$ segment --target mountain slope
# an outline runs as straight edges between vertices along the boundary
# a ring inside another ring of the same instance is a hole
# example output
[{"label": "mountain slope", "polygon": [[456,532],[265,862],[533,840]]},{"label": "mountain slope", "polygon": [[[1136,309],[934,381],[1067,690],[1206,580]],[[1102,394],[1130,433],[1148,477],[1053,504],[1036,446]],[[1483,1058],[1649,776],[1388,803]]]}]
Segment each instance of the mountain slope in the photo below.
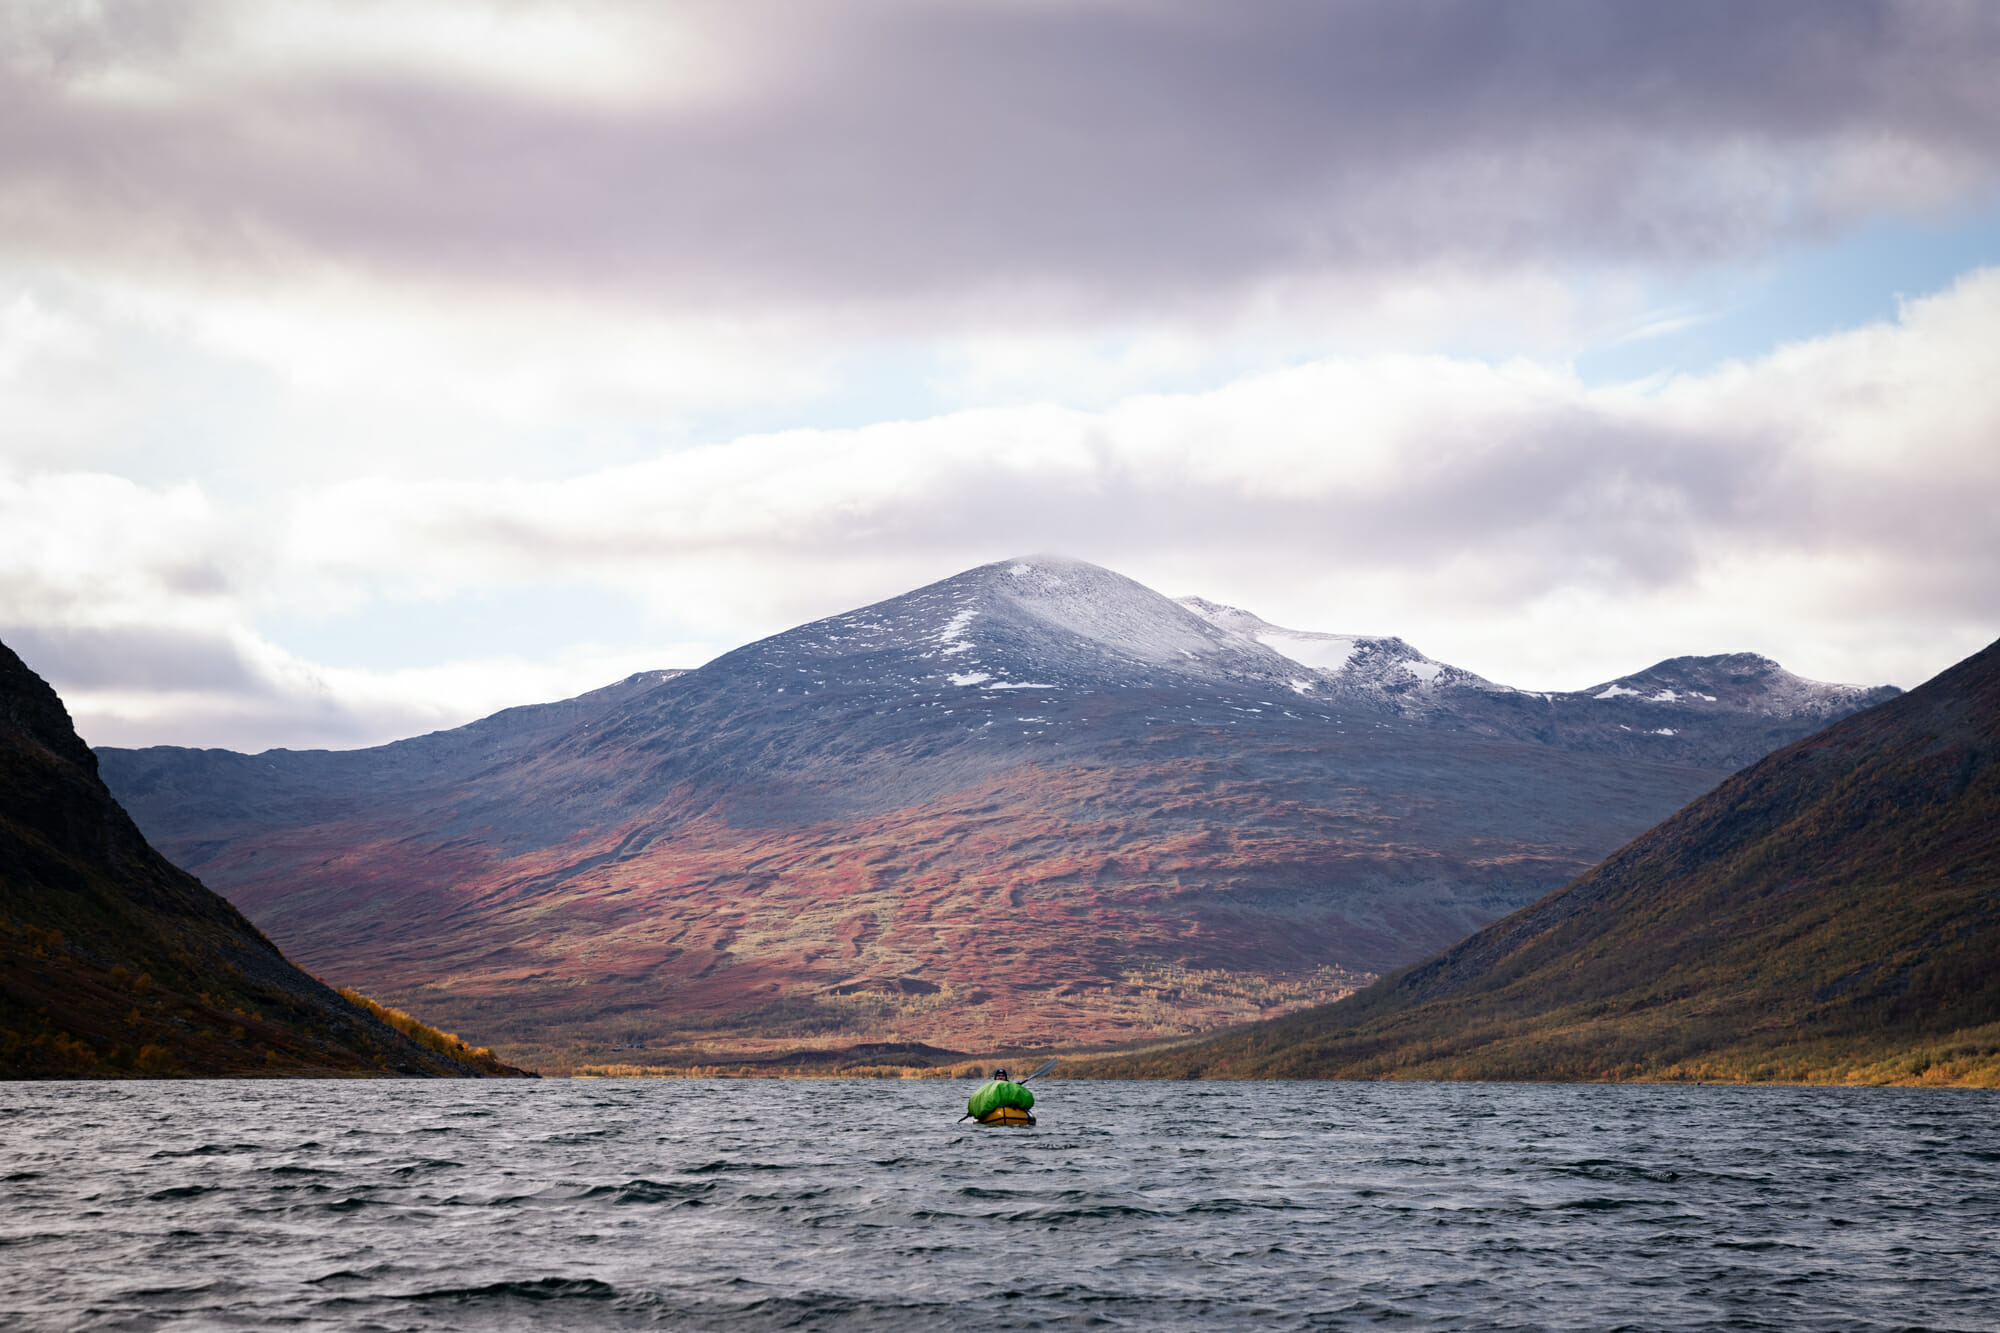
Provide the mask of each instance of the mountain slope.
[{"label": "mountain slope", "polygon": [[[753,1041],[918,1040],[962,1048],[1037,1040],[1104,1040],[1197,1030],[1318,1001],[1437,949],[1553,888],[1721,779],[1746,727],[1804,735],[1824,714],[1773,716],[1754,687],[1697,714],[1656,753],[1601,741],[1626,697],[1560,704],[1441,667],[1423,699],[1349,683],[1106,569],[1054,556],[993,564],[750,644],[692,672],[636,678],[595,695],[365,752],[248,755],[186,750],[102,751],[108,781],[162,846],[220,888],[313,969],[551,1058],[572,1043],[625,1046]],[[1833,715],[1854,705],[1840,693],[1819,705]]]},{"label": "mountain slope", "polygon": [[1091,1067],[1114,1076],[1601,1078],[1652,1077],[1918,1078],[2000,1084],[2000,643],[1903,696],[1835,724],[1740,773],[1566,888],[1354,998],[1171,1051]]},{"label": "mountain slope", "polygon": [[403,1073],[458,1076],[520,1072],[474,1055],[450,1056],[407,1037],[292,966],[236,909],[156,854],[98,779],[96,759],[75,734],[58,696],[4,646],[0,644],[0,1077],[105,1076],[178,1073],[224,1075]]}]

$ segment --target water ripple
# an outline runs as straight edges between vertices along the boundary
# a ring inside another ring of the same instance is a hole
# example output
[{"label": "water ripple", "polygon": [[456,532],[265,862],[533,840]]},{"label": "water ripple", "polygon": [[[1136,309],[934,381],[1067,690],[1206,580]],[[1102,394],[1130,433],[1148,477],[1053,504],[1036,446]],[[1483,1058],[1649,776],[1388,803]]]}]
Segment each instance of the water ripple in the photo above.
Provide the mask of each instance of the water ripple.
[{"label": "water ripple", "polygon": [[966,1088],[938,1082],[549,1082],[537,1084],[237,1083],[10,1085],[0,1121],[0,1326],[28,1329],[942,1328],[990,1319],[1014,1328],[1283,1328],[1800,1330],[1993,1329],[2000,1288],[2000,1097],[1954,1091],[1416,1085],[1049,1084],[1038,1101],[1038,1129],[997,1131],[954,1125]]}]

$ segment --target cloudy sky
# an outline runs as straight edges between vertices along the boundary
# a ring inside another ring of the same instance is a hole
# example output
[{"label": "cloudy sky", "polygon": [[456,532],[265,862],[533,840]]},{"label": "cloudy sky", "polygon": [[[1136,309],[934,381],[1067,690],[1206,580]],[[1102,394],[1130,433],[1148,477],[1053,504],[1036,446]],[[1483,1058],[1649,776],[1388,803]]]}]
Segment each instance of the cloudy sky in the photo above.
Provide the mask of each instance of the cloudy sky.
[{"label": "cloudy sky", "polygon": [[754,637],[1018,553],[1064,552],[1306,629],[1400,634],[1433,655],[1524,688],[1577,688],[1679,653],[1758,650],[1816,678],[1913,685],[2000,634],[2000,4],[1926,3],[1198,3],[1193,0],[851,0],[829,3],[465,0],[10,0],[0,7],[0,637],[60,688],[93,743],[350,747],[456,723],[508,704],[566,696],[644,668],[695,664]]}]

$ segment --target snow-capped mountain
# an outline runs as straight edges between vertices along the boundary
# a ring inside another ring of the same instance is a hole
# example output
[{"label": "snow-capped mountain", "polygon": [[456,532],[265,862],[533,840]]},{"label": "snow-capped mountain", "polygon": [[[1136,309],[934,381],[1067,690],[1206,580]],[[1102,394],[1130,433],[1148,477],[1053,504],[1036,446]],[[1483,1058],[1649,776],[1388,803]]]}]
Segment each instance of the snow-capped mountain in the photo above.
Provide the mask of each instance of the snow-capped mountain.
[{"label": "snow-capped mountain", "polygon": [[1178,602],[1217,627],[1258,643],[1310,670],[1310,677],[1293,683],[1301,694],[1317,688],[1325,698],[1361,695],[1381,703],[1416,703],[1441,691],[1461,689],[1507,692],[1507,687],[1498,686],[1467,670],[1432,659],[1397,637],[1364,636],[1295,630],[1274,625],[1250,612],[1197,597],[1183,597]]},{"label": "snow-capped mountain", "polygon": [[1317,633],[1276,626],[1240,609],[1189,596],[1180,602],[1212,624],[1282,654],[1305,669],[1294,690],[1324,703],[1378,709],[1438,726],[1592,752],[1605,752],[1726,769],[1741,767],[1800,734],[1898,694],[1895,688],[1818,683],[1795,675],[1769,659],[1749,653],[1671,659],[1634,674],[1574,692],[1535,691],[1497,683],[1422,653],[1399,638]]},{"label": "snow-capped mountain", "polygon": [[[985,1044],[1045,1035],[1086,1041],[1185,1030],[1325,997],[1326,980],[1400,966],[1544,894],[1750,760],[1875,696],[1801,681],[1760,658],[1680,658],[1582,693],[1534,693],[1492,683],[1392,639],[1293,631],[1197,598],[1178,603],[1112,571],[1059,556],[1001,561],[755,642],[692,671],[644,673],[576,700],[504,712],[464,728],[357,752],[99,751],[104,778],[157,844],[231,897],[301,964],[451,1022],[504,1010],[524,1041],[616,1032],[685,1041],[825,1033]],[[1142,980],[1201,973],[1200,985]]]},{"label": "snow-capped mountain", "polygon": [[[1577,691],[1545,692],[1496,683],[1461,668],[1429,657],[1401,639],[1303,631],[1274,625],[1247,611],[1193,596],[1178,601],[1213,625],[1275,651],[1312,672],[1310,687],[1326,699],[1358,699],[1383,704],[1405,714],[1426,714],[1479,697],[1491,700],[1517,696],[1569,708],[1574,722],[1577,711],[1595,712],[1616,725],[1666,719],[1661,708],[1676,707],[1675,721],[1732,714],[1823,722],[1896,695],[1894,686],[1870,687],[1812,681],[1789,672],[1767,657],[1749,653],[1671,658],[1643,671]],[[1588,709],[1592,704],[1614,704],[1621,699],[1646,708]],[[1650,729],[1647,734],[1680,735],[1685,727]]]},{"label": "snow-capped mountain", "polygon": [[[1294,673],[1289,659],[1185,609],[1131,579],[1085,562],[1050,555],[989,564],[875,605],[808,624],[750,645],[711,664],[735,674],[762,670],[774,682],[812,689],[831,670],[830,684],[871,687],[916,698],[948,697],[954,691],[1141,689],[1184,685],[1192,680],[1268,687]],[[788,674],[811,679],[790,683]]]},{"label": "snow-capped mountain", "polygon": [[[656,695],[659,709],[635,708],[632,724],[684,733],[697,716],[710,728],[725,718],[777,729],[754,751],[760,761],[812,770],[826,745],[850,765],[868,753],[897,756],[902,742],[916,743],[934,761],[973,738],[988,751],[1026,742],[1036,749],[1092,741],[1109,728],[1204,721],[1243,725],[1316,719],[1338,725],[1358,714],[1578,750],[1628,752],[1708,768],[1738,768],[1790,737],[1896,692],[1806,681],[1753,654],[1675,659],[1585,691],[1541,692],[1498,683],[1428,656],[1400,638],[1301,631],[1271,624],[1247,611],[1192,597],[1175,601],[1113,571],[1065,557],[1043,555],[995,562],[889,600],[797,627],[726,655]],[[898,788],[911,771],[892,756],[894,772],[874,775],[882,791]],[[996,756],[961,753],[955,762],[983,769]],[[809,715],[819,726],[788,725]]]}]

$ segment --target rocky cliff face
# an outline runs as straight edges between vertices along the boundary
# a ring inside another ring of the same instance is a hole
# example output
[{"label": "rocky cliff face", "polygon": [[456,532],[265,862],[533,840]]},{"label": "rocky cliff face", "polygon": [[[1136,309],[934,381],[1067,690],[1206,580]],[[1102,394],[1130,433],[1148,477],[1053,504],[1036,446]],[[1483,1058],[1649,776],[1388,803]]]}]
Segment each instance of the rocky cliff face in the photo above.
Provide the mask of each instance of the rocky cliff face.
[{"label": "rocky cliff face", "polygon": [[688,1042],[918,1039],[962,1046],[1038,1039],[1100,1040],[1189,1030],[1306,1004],[1442,946],[1545,892],[1712,785],[1761,734],[1789,740],[1866,696],[1839,692],[1779,714],[1751,683],[1682,705],[1626,693],[1556,697],[1508,689],[1424,657],[1399,641],[1300,635],[1211,604],[1179,604],[1106,569],[1034,556],[995,564],[758,642],[687,673],[652,673],[565,704],[510,711],[467,728],[354,753],[103,751],[108,779],[153,834],[313,966],[458,1024],[506,1023],[513,1038],[639,1047]]},{"label": "rocky cliff face", "polygon": [[96,759],[76,735],[56,693],[0,644],[0,1077],[153,1075],[384,1074],[464,1075],[481,1071],[407,1039],[291,965],[237,909],[156,854],[99,779]]}]

